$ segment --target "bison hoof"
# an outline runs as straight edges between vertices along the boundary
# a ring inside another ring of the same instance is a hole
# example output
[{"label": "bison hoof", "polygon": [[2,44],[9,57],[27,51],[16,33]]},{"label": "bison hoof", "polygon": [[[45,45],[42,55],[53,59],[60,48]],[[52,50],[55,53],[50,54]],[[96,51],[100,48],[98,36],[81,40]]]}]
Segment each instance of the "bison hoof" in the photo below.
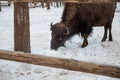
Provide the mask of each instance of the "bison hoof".
[{"label": "bison hoof", "polygon": [[112,37],[110,40],[109,38],[109,41],[113,41]]},{"label": "bison hoof", "polygon": [[86,47],[88,44],[89,43],[83,43],[81,47],[82,48]]},{"label": "bison hoof", "polygon": [[100,41],[103,42],[107,40],[104,38]]}]

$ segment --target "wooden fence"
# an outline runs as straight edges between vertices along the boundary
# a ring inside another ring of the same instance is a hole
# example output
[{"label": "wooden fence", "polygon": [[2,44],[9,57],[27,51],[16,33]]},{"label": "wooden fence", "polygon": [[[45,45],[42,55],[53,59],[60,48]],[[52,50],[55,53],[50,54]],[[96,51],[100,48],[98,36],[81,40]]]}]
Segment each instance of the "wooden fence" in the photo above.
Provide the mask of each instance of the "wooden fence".
[{"label": "wooden fence", "polygon": [[[110,77],[120,78],[120,67],[115,67],[115,66],[107,66],[108,65],[94,64],[94,63],[88,63],[88,62],[84,62],[84,61],[76,61],[76,60],[72,60],[72,59],[63,59],[63,58],[47,57],[47,56],[42,56],[42,55],[34,55],[29,53],[13,52],[12,51],[4,51],[4,50],[0,50],[0,59],[4,59],[4,60],[18,61],[18,62],[30,63],[31,64],[41,65],[41,66],[49,66],[49,67],[62,68],[62,69],[75,70],[75,71],[82,71],[82,72],[93,73],[93,74],[104,75],[104,76],[110,76]],[[15,38],[14,39],[17,39],[15,40],[16,42],[15,44],[18,44],[16,46],[19,46],[16,48],[22,47],[21,49],[14,49],[19,51],[26,51],[26,52],[30,52],[30,43],[27,42],[30,42],[30,39],[29,39],[29,16],[28,15],[30,14],[28,12],[29,12],[29,10],[27,6],[25,7],[25,5],[28,5],[23,3],[20,5],[17,3],[14,5],[15,9],[14,9],[15,11],[14,11],[14,15],[16,15],[14,16],[14,20],[17,21],[14,26],[15,29],[15,31],[14,31],[15,32]],[[79,3],[79,2],[116,2],[116,1],[120,1],[120,0],[117,0],[115,1],[115,0],[100,0],[98,1],[98,0],[60,0],[65,2],[76,2]],[[33,1],[41,1],[41,0],[12,0],[13,2],[33,2]],[[25,35],[24,37],[20,35],[18,35],[18,32],[20,32],[20,34],[24,34],[25,33],[28,32],[28,34]],[[16,41],[22,41],[22,40],[20,40],[20,39],[24,39],[24,41],[27,41],[23,43],[22,42],[21,43]],[[24,50],[26,48],[25,43],[27,43],[26,45],[27,45],[27,47],[28,48],[27,51],[26,50]],[[26,30],[23,31],[22,29],[25,27],[26,27]],[[27,35],[28,35],[28,40],[25,39]],[[19,27],[23,27],[21,30],[19,30]],[[18,24],[18,21],[21,21],[21,22],[19,23],[19,25],[17,25]],[[19,12],[19,9],[21,10],[22,13]],[[49,1],[55,1],[55,0],[49,0]],[[27,15],[28,19],[26,19],[26,15]],[[26,23],[28,24],[28,26],[26,27]],[[19,39],[19,37],[22,37]],[[26,8],[26,10],[24,10]],[[25,16],[24,14],[26,14]],[[18,29],[19,31],[17,31]],[[23,50],[22,48],[24,48]],[[21,16],[23,16],[21,17]],[[26,30],[28,30],[26,31]],[[21,44],[19,45],[19,44]],[[21,45],[23,45],[21,46]],[[1,0],[2,1],[2,0]],[[23,6],[24,6],[24,7]],[[17,20],[18,20],[18,21]],[[21,20],[22,20],[22,21]],[[24,26],[23,25],[24,25]],[[16,31],[16,32],[15,31]],[[21,31],[21,32],[20,31]],[[28,45],[29,44],[29,45]]]}]

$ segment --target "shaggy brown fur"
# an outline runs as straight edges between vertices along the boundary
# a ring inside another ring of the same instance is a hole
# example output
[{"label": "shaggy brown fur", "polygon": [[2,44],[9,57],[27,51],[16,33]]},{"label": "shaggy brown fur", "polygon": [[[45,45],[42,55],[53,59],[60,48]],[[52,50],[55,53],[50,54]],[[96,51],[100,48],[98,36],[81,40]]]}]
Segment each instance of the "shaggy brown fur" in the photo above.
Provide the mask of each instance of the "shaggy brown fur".
[{"label": "shaggy brown fur", "polygon": [[95,26],[104,26],[105,31],[104,34],[102,41],[105,41],[107,37],[107,31],[109,28],[109,41],[112,41],[111,27],[113,19],[116,6],[116,3],[66,3],[63,13],[61,22],[53,25],[51,25],[52,34],[51,47],[52,49],[56,49],[61,46],[64,45],[65,41],[76,34],[82,33],[81,34],[84,39],[83,42],[82,47],[86,47],[88,44],[88,43],[87,39],[89,35],[92,31],[92,27]]},{"label": "shaggy brown fur", "polygon": [[[83,17],[85,19],[90,19],[92,22],[91,18],[96,19],[94,20],[96,24],[94,25],[99,25],[97,26],[105,24],[108,20],[111,22],[113,18],[116,5],[115,3],[67,3],[64,9],[64,12],[63,13],[61,22],[66,23],[70,22],[70,20],[72,20],[75,15],[75,14],[79,12],[80,17]],[[100,19],[99,20],[97,19],[99,16]]]}]

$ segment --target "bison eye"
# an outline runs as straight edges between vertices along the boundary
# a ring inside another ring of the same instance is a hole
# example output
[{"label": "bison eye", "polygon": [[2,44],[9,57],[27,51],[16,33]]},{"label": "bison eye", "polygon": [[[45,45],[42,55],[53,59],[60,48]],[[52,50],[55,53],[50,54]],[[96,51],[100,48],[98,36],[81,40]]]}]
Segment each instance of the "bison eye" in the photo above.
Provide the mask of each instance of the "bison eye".
[{"label": "bison eye", "polygon": [[60,42],[64,39],[62,38],[56,38],[57,43],[58,42]]},{"label": "bison eye", "polygon": [[62,36],[64,35],[60,36],[57,36],[56,39],[57,42],[61,42],[65,40],[66,38],[66,36]]},{"label": "bison eye", "polygon": [[62,41],[63,39],[64,38],[59,38],[59,41]]}]

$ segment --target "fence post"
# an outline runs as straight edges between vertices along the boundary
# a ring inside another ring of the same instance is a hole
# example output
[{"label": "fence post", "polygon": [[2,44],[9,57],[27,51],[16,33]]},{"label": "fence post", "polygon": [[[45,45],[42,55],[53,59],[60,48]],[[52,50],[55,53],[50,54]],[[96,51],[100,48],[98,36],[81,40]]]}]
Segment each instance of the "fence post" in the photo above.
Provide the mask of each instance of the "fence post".
[{"label": "fence post", "polygon": [[29,21],[29,11],[28,2],[14,2],[14,50],[16,51],[31,52],[30,45],[30,36]]}]

